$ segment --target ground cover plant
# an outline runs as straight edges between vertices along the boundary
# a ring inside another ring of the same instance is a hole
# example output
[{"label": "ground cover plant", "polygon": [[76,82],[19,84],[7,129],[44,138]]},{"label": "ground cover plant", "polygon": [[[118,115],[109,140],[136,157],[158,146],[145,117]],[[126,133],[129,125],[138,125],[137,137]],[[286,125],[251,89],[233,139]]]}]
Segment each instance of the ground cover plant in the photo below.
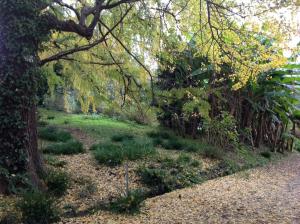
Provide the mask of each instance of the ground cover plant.
[{"label": "ground cover plant", "polygon": [[22,216],[22,221],[26,224],[38,224],[43,223],[48,224],[53,223],[59,221],[59,212],[57,206],[57,201],[55,201],[55,199],[48,195],[44,193],[36,191],[32,191],[34,192],[28,192],[23,195],[17,204],[18,209],[20,209]]},{"label": "ground cover plant", "polygon": [[62,142],[50,144],[48,145],[43,149],[44,153],[60,155],[63,154],[67,155],[74,154],[83,153],[84,151],[83,145],[80,141],[73,139],[72,139],[65,142]]},{"label": "ground cover plant", "polygon": [[131,190],[133,191],[129,191],[127,195],[124,195],[117,198],[110,202],[107,208],[111,211],[119,213],[123,213],[134,214],[139,212],[143,202],[145,200],[146,196],[145,192],[141,190]]},{"label": "ground cover plant", "polygon": [[92,146],[90,150],[92,150],[95,158],[99,163],[104,164],[111,166],[113,166],[120,165],[123,161],[128,160],[132,161],[144,158],[151,155],[155,154],[155,149],[151,143],[134,140],[128,140],[124,141],[120,144],[110,143],[112,142],[102,144],[102,143],[97,144]]},{"label": "ground cover plant", "polygon": [[40,138],[44,140],[52,141],[57,142],[65,142],[71,139],[72,137],[70,133],[66,131],[58,129],[58,128],[52,126],[40,128],[38,132],[39,139]]},{"label": "ground cover plant", "polygon": [[146,166],[143,166],[138,169],[138,173],[140,177],[142,182],[151,188],[151,195],[157,195],[162,194],[177,189],[190,186],[194,184],[199,183],[202,181],[200,174],[201,168],[201,164],[199,161],[192,159],[189,155],[185,154],[181,154],[177,159],[165,158],[159,158],[157,162]]}]

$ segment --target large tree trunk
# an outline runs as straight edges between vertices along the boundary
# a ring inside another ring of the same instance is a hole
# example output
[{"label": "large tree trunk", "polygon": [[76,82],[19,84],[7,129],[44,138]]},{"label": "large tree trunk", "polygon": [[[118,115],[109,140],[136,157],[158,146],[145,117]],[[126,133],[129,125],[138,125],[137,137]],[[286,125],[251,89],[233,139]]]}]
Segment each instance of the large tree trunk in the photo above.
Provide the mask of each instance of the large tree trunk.
[{"label": "large tree trunk", "polygon": [[31,105],[33,106],[24,112],[23,116],[24,115],[23,119],[26,123],[26,127],[25,132],[26,132],[26,136],[28,136],[28,141],[26,142],[25,149],[28,156],[28,163],[26,167],[26,171],[27,170],[31,180],[31,183],[39,189],[43,190],[44,186],[44,185],[39,176],[43,173],[43,165],[41,155],[38,149],[37,125],[36,110],[36,109],[35,105]]},{"label": "large tree trunk", "polygon": [[[10,70],[10,77],[1,80],[3,81],[0,92],[0,117],[1,121],[0,126],[0,151],[1,155],[0,166],[7,174],[1,177],[0,178],[0,193],[7,193],[10,181],[14,178],[27,174],[33,186],[37,187],[39,189],[43,189],[43,184],[39,177],[39,173],[43,172],[43,166],[40,154],[38,150],[37,137],[37,126],[34,84],[35,81],[33,76],[28,79],[27,74],[28,70]],[[25,184],[18,177],[18,181],[15,183],[17,186]],[[24,80],[26,80],[26,85],[23,85]]]},{"label": "large tree trunk", "polygon": [[38,151],[37,138],[36,104],[37,83],[40,76],[39,63],[37,55],[41,41],[45,41],[45,35],[47,35],[47,29],[42,21],[40,17],[40,10],[37,6],[43,1],[39,0],[21,0],[17,1],[5,0],[1,0],[0,3],[0,102],[0,193],[8,193],[10,183],[16,187],[25,185],[28,180],[24,179],[28,176],[32,185],[40,189],[43,189],[43,183],[39,177],[39,173],[43,172],[42,167],[42,161]]}]

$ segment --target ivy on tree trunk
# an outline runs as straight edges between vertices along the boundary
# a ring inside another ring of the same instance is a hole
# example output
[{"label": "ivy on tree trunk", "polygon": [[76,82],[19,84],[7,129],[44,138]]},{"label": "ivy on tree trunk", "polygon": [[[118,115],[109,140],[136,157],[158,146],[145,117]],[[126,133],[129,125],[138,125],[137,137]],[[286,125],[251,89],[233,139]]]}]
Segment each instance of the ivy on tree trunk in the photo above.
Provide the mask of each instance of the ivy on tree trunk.
[{"label": "ivy on tree trunk", "polygon": [[43,188],[43,184],[38,175],[42,171],[42,161],[38,152],[37,137],[36,105],[37,83],[40,76],[40,71],[37,53],[42,42],[46,40],[49,32],[40,15],[40,5],[42,1],[34,0],[19,0],[15,1],[7,0],[0,1],[0,104],[0,193],[7,193],[12,185],[17,186],[21,186],[29,183],[40,189]]}]

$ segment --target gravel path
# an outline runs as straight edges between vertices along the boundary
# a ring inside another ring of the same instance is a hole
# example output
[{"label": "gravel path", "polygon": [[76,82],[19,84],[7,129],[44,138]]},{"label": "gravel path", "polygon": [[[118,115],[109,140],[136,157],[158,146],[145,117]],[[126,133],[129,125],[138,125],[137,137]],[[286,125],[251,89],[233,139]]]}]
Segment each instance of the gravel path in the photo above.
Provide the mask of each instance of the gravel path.
[{"label": "gravel path", "polygon": [[163,224],[174,224],[193,223],[193,224],[206,223],[291,223],[300,224],[300,154],[294,154],[280,162],[263,168],[259,168],[229,176],[209,181],[203,184],[195,186],[191,188],[179,190],[157,197],[146,200],[146,202],[141,214],[136,216],[127,216],[117,215],[106,212],[100,211],[92,216],[73,219],[68,223],[128,223],[132,224],[136,223]]}]

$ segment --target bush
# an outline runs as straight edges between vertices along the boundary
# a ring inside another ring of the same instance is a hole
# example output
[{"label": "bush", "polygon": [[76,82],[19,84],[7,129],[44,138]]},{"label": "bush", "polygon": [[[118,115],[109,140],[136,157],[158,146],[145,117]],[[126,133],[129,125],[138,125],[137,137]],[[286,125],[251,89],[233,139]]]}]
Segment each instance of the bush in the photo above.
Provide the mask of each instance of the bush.
[{"label": "bush", "polygon": [[200,153],[204,156],[208,158],[215,159],[222,159],[224,156],[224,152],[221,151],[221,150],[214,146],[213,146],[208,145],[204,147],[204,150]]},{"label": "bush", "polygon": [[145,167],[141,167],[138,169],[138,173],[143,183],[150,187],[153,195],[157,195],[172,191],[173,190],[182,188],[193,185],[193,184],[201,182],[201,179],[199,170],[200,162],[196,160],[194,160],[186,154],[181,154],[176,160],[168,158],[157,161],[161,164],[158,165],[156,164]]},{"label": "bush", "polygon": [[119,165],[123,162],[124,158],[124,156],[121,148],[119,145],[115,145],[110,143],[105,143],[107,144],[101,144],[93,145],[91,148],[93,151],[95,159],[101,164],[104,164],[110,166],[115,166]]},{"label": "bush", "polygon": [[60,130],[54,127],[43,127],[45,128],[40,128],[38,131],[38,137],[45,140],[52,141],[61,142],[65,142],[71,139],[72,139],[72,137],[70,133],[66,131]]},{"label": "bush", "polygon": [[169,139],[163,142],[162,145],[163,148],[168,149],[182,150],[184,149],[184,145],[183,142],[177,139],[173,138]]},{"label": "bush", "polygon": [[49,193],[53,195],[58,197],[63,196],[66,192],[69,186],[69,179],[68,174],[62,171],[53,170],[49,170],[49,171],[45,178],[45,182],[48,188]]},{"label": "bush", "polygon": [[66,161],[62,161],[57,159],[56,157],[50,155],[46,155],[45,154],[44,159],[48,165],[50,165],[54,167],[64,167],[67,163]]},{"label": "bush", "polygon": [[165,132],[161,131],[163,132],[151,131],[147,133],[148,136],[152,138],[156,138],[169,139],[173,137],[167,132]]},{"label": "bush", "polygon": [[142,202],[146,199],[145,194],[143,191],[139,190],[134,190],[136,191],[130,191],[128,195],[126,196],[122,196],[114,201],[110,203],[109,207],[111,211],[121,213],[126,213],[133,214],[139,212]]},{"label": "bush", "polygon": [[78,194],[78,197],[81,198],[85,198],[89,197],[94,194],[97,190],[97,185],[94,183],[90,181],[87,182],[83,185],[85,186],[83,186]]},{"label": "bush", "polygon": [[141,143],[142,142],[130,141],[125,141],[123,144],[122,149],[124,153],[124,157],[129,160],[136,160],[141,159],[149,155],[151,155],[155,153],[155,149],[154,149],[153,145],[147,142]]},{"label": "bush", "polygon": [[113,144],[109,143],[93,145],[91,148],[94,152],[95,159],[100,163],[105,164],[109,166],[115,166],[121,164],[125,159],[132,160],[136,160],[141,159],[147,156],[155,153],[155,150],[152,144],[136,142],[136,141],[127,140],[122,143],[122,145]]},{"label": "bush", "polygon": [[17,224],[21,223],[20,217],[18,217],[19,214],[18,213],[14,211],[11,211],[8,213],[3,214],[3,211],[2,214],[0,217],[0,224]]},{"label": "bush", "polygon": [[154,146],[157,146],[162,145],[163,141],[163,139],[159,138],[153,138],[153,140],[152,141]]},{"label": "bush", "polygon": [[84,151],[83,144],[80,142],[76,140],[70,140],[66,142],[56,143],[52,144],[45,147],[44,152],[47,153],[59,155],[63,154],[64,155],[76,154],[85,152]]},{"label": "bush", "polygon": [[21,200],[17,203],[17,206],[20,210],[22,214],[22,219],[25,224],[42,224],[40,223],[46,224],[53,223],[59,221],[59,214],[57,209],[55,200],[51,197],[43,193],[39,192],[28,192],[23,195]]},{"label": "bush", "polygon": [[222,112],[222,114],[218,117],[214,118],[206,124],[205,128],[206,130],[208,143],[215,146],[220,147],[227,149],[229,149],[236,148],[239,142],[238,138],[238,134],[236,125],[236,121],[234,117],[227,112]]},{"label": "bush", "polygon": [[51,120],[55,119],[55,116],[52,116],[51,115],[47,116],[48,121],[49,120]]},{"label": "bush", "polygon": [[300,141],[297,137],[295,140],[294,150],[295,148],[299,153],[300,151]]},{"label": "bush", "polygon": [[133,135],[127,134],[115,134],[117,135],[113,135],[111,138],[112,141],[117,142],[121,142],[125,140],[131,140],[135,137]]},{"label": "bush", "polygon": [[199,151],[199,147],[197,145],[187,144],[184,148],[185,151],[190,152],[198,152]]},{"label": "bush", "polygon": [[272,155],[271,154],[269,151],[266,151],[262,152],[259,154],[265,158],[270,159]]},{"label": "bush", "polygon": [[212,179],[223,176],[230,175],[237,172],[241,170],[241,168],[237,163],[232,160],[222,160],[216,165],[208,170],[204,175],[205,175],[207,179]]},{"label": "bush", "polygon": [[38,121],[38,126],[43,127],[47,126],[49,123],[45,121]]}]

